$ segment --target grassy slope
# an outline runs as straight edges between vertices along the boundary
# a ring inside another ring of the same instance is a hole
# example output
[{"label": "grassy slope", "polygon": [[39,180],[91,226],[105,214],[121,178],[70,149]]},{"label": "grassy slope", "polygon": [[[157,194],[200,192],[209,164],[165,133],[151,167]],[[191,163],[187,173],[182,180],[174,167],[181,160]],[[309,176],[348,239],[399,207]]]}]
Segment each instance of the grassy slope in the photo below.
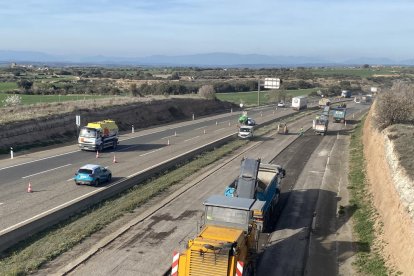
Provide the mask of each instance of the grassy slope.
[{"label": "grassy slope", "polygon": [[386,267],[383,259],[375,246],[376,241],[374,225],[375,223],[375,210],[370,197],[366,195],[369,193],[366,184],[366,180],[362,138],[362,127],[364,120],[357,127],[351,137],[350,152],[349,189],[350,189],[351,199],[350,203],[356,211],[353,216],[354,226],[354,230],[358,236],[357,247],[356,264],[358,271],[366,275],[382,275],[387,276],[390,272]]}]

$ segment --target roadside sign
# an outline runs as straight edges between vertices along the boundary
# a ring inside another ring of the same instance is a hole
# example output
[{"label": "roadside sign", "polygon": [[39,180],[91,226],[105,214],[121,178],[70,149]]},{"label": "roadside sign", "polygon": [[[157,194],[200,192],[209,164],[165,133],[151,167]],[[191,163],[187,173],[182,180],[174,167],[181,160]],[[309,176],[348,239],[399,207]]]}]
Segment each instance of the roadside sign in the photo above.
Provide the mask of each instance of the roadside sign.
[{"label": "roadside sign", "polygon": [[279,89],[280,87],[280,79],[278,78],[265,78],[264,88],[273,89]]}]

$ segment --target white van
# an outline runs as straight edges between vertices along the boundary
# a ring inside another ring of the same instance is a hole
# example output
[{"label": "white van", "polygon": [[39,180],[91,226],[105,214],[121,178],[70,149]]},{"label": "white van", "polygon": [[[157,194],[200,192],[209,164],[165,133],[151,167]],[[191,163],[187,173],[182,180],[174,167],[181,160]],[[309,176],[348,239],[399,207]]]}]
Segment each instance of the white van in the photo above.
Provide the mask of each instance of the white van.
[{"label": "white van", "polygon": [[253,138],[254,134],[254,126],[242,125],[239,130],[238,137],[245,139]]}]

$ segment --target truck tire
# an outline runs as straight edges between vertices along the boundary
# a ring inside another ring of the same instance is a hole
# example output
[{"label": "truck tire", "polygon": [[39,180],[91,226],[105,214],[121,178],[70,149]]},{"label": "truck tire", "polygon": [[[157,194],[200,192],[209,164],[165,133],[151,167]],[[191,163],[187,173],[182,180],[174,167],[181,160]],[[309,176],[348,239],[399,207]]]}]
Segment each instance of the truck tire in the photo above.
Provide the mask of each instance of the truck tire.
[{"label": "truck tire", "polygon": [[117,145],[117,141],[113,141],[112,148],[115,149],[116,149]]},{"label": "truck tire", "polygon": [[109,174],[107,180],[108,183],[111,182],[112,178],[112,176],[113,175]]},{"label": "truck tire", "polygon": [[103,143],[98,146],[98,151],[101,151],[99,152],[103,151],[104,147],[103,149]]},{"label": "truck tire", "polygon": [[94,181],[94,185],[92,185],[96,187],[99,186],[100,182],[99,179],[97,179]]}]

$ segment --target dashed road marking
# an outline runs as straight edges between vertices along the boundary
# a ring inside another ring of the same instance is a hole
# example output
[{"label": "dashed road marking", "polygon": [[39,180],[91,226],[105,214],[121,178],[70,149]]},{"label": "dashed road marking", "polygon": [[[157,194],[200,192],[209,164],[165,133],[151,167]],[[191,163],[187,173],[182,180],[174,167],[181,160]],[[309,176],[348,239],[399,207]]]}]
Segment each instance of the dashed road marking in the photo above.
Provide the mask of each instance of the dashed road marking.
[{"label": "dashed road marking", "polygon": [[164,148],[160,148],[155,150],[139,155],[139,156],[143,156],[159,151],[163,149]]},{"label": "dashed road marking", "polygon": [[61,166],[51,169],[40,172],[30,175],[22,177],[23,179],[33,176],[41,174],[55,170],[65,167],[72,165],[73,164],[67,164],[62,166]]},{"label": "dashed road marking", "polygon": [[186,140],[183,141],[186,142],[200,137],[201,136],[197,136],[190,138]]}]

